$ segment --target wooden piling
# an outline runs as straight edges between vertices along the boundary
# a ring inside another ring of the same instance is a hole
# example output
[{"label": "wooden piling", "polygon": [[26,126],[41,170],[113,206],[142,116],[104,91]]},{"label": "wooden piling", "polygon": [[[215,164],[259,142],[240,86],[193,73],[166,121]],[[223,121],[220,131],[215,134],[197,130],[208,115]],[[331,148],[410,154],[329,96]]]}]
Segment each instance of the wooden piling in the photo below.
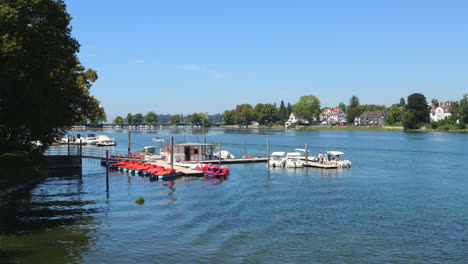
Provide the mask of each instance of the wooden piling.
[{"label": "wooden piling", "polygon": [[109,190],[109,150],[106,150],[106,189]]},{"label": "wooden piling", "polygon": [[246,136],[244,136],[244,158],[245,158],[247,154],[246,147]]},{"label": "wooden piling", "polygon": [[173,169],[174,165],[174,140],[172,135],[170,138],[170,161],[171,169]]},{"label": "wooden piling", "polygon": [[128,134],[128,153],[132,152],[131,151],[131,132],[129,129]]},{"label": "wooden piling", "polygon": [[267,163],[269,166],[270,156],[270,144],[269,137],[267,137]]},{"label": "wooden piling", "polygon": [[218,157],[219,165],[221,165],[221,139],[219,142],[219,146]]}]

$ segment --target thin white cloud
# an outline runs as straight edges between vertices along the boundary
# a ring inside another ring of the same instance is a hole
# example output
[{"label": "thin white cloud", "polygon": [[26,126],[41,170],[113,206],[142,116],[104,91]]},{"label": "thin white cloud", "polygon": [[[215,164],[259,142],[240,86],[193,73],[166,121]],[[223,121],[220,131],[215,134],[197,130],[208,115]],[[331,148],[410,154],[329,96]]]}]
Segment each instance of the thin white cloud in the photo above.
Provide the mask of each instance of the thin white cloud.
[{"label": "thin white cloud", "polygon": [[177,65],[176,68],[184,70],[197,72],[204,73],[211,75],[213,78],[217,79],[221,79],[225,77],[225,74],[218,71],[210,68],[205,65],[199,64],[184,64],[180,65]]},{"label": "thin white cloud", "polygon": [[143,60],[136,60],[135,63],[138,64],[142,64],[146,62]]}]

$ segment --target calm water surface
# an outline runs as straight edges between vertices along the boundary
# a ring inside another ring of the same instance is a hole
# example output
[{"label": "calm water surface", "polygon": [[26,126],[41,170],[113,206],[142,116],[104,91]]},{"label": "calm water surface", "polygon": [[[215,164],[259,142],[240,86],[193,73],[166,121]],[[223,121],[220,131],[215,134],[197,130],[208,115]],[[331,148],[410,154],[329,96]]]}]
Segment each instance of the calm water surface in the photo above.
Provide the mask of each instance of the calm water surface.
[{"label": "calm water surface", "polygon": [[[116,172],[110,173],[110,189],[106,193],[105,172],[96,161],[85,161],[82,175],[54,175],[28,193],[10,198],[10,203],[0,209],[0,263],[462,263],[467,263],[468,252],[468,134],[341,131],[313,131],[309,132],[262,130],[211,129],[206,131],[161,130],[132,134],[132,151],[152,144],[151,139],[157,135],[168,140],[173,135],[176,142],[202,140],[206,137],[208,142],[222,142],[223,146],[238,156],[244,155],[244,140],[247,140],[247,152],[257,155],[265,155],[266,139],[270,139],[272,151],[290,151],[308,144],[313,153],[329,150],[341,150],[353,163],[353,167],[347,170],[293,169],[276,168],[268,171],[264,164],[231,165],[231,176],[223,179],[191,178],[151,182],[147,179]],[[102,132],[116,138],[119,150],[127,150],[127,132],[109,130]],[[147,201],[141,206],[132,202],[140,195]]]}]

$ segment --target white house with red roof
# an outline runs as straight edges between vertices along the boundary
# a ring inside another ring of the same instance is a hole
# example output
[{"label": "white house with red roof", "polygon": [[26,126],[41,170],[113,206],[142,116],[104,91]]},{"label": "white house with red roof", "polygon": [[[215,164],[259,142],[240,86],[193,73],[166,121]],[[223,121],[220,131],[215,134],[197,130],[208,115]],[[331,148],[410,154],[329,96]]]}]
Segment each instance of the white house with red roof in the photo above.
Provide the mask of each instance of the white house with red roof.
[{"label": "white house with red roof", "polygon": [[342,108],[325,108],[321,114],[320,115],[320,120],[321,122],[332,123],[346,123],[346,115]]},{"label": "white house with red roof", "polygon": [[432,105],[430,115],[431,122],[437,122],[451,116],[451,112],[452,108],[449,102],[445,104],[438,106],[436,106]]},{"label": "white house with red roof", "polygon": [[293,124],[309,124],[309,121],[302,118],[296,113],[295,114],[294,112],[290,114],[289,118],[285,123],[285,128],[287,128]]}]

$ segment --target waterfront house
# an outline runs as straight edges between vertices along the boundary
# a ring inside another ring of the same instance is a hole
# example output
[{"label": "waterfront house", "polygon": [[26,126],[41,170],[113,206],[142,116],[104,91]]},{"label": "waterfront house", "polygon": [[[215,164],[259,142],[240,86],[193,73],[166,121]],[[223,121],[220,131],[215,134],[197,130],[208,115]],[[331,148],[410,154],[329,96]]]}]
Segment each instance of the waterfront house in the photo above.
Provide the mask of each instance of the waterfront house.
[{"label": "waterfront house", "polygon": [[343,108],[325,108],[320,115],[320,121],[324,124],[329,124],[334,123],[343,124],[347,122],[346,119],[346,115],[342,109]]},{"label": "waterfront house", "polygon": [[[210,159],[212,154],[212,150],[215,148],[215,144],[205,143],[194,143],[186,142],[188,143],[173,144],[173,150],[174,162],[179,162],[194,161],[196,162]],[[170,162],[171,153],[171,149],[170,145],[166,145],[165,150],[166,162]]]},{"label": "waterfront house", "polygon": [[442,105],[436,106],[432,105],[430,115],[431,122],[437,122],[451,116],[451,111],[452,109],[450,103],[447,103]]},{"label": "waterfront house", "polygon": [[383,125],[385,122],[386,113],[382,111],[365,111],[359,116],[355,118],[355,125],[359,126],[378,125]]},{"label": "waterfront house", "polygon": [[289,118],[285,123],[285,127],[287,128],[292,125],[295,124],[309,124],[309,121],[302,118],[296,113],[294,113],[294,112],[290,114]]}]

